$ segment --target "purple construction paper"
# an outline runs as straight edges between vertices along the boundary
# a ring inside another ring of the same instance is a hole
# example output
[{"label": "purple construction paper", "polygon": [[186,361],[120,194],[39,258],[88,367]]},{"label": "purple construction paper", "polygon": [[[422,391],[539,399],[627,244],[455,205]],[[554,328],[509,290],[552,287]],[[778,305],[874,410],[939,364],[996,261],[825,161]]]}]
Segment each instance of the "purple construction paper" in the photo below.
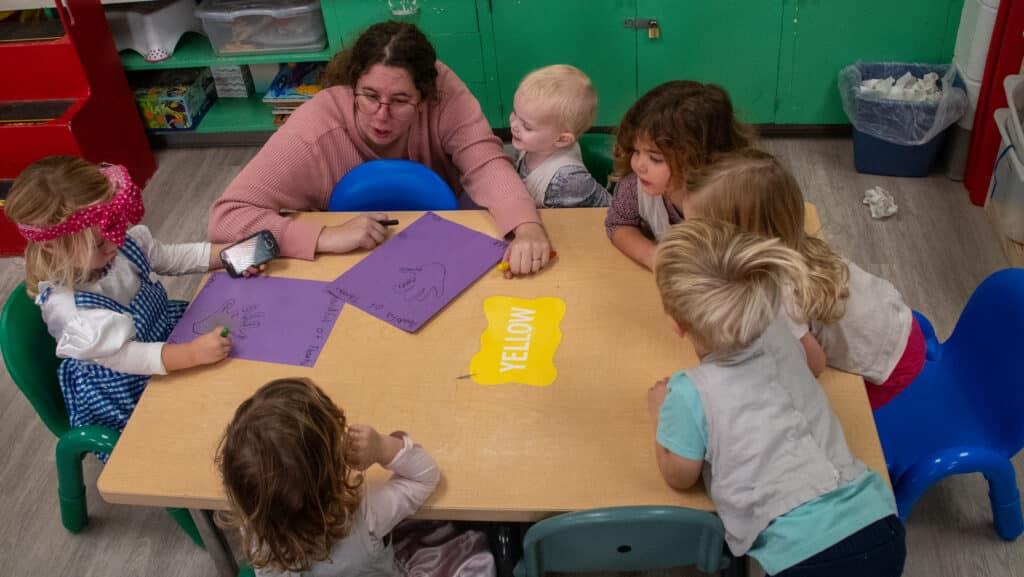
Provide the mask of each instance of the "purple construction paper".
[{"label": "purple construction paper", "polygon": [[506,248],[506,243],[445,219],[429,211],[386,242],[329,285],[328,290],[346,302],[405,331],[414,332],[465,289],[500,261]]},{"label": "purple construction paper", "polygon": [[342,309],[343,301],[326,290],[327,282],[275,277],[232,278],[222,271],[211,275],[169,337],[169,343],[187,343],[220,325],[229,328],[232,345],[230,357],[283,364],[313,367]]}]

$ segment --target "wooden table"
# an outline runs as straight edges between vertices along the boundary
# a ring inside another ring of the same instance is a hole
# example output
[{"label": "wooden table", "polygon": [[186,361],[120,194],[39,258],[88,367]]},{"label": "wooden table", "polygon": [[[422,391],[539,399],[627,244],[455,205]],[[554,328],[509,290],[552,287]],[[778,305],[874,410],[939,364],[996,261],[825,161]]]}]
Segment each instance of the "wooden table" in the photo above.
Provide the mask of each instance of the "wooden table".
[{"label": "wooden table", "polygon": [[[314,369],[231,359],[216,365],[152,379],[99,479],[98,488],[107,502],[210,510],[228,508],[213,458],[218,441],[237,406],[263,384],[279,377],[311,377],[344,409],[351,422],[367,422],[384,432],[402,428],[434,455],[444,475],[441,484],[418,516],[461,520],[534,521],[561,512],[611,506],[675,505],[708,510],[714,509],[701,485],[681,493],[670,489],[660,476],[654,457],[653,424],[646,411],[646,390],[657,379],[698,363],[690,343],[676,337],[665,319],[652,275],[621,254],[607,240],[603,227],[604,209],[543,210],[543,219],[558,255],[554,265],[534,278],[507,280],[494,270],[486,274],[415,334],[408,334],[348,305],[343,309]],[[480,386],[465,376],[486,324],[482,301],[493,294],[529,298],[553,296],[566,301],[562,340],[555,358],[559,378],[547,388],[518,385]],[[820,380],[844,428],[850,447],[866,464],[887,479],[884,459],[861,378],[827,369]],[[365,256],[361,254],[319,256],[315,262],[284,260],[273,263],[270,275],[331,281]],[[494,236],[493,219],[483,211],[441,212],[444,217]],[[350,215],[312,212],[297,218],[322,223],[343,222]],[[819,227],[816,211],[809,205],[806,228],[814,233]],[[405,227],[420,213],[393,213]],[[383,479],[385,471],[375,467],[369,478]]]}]

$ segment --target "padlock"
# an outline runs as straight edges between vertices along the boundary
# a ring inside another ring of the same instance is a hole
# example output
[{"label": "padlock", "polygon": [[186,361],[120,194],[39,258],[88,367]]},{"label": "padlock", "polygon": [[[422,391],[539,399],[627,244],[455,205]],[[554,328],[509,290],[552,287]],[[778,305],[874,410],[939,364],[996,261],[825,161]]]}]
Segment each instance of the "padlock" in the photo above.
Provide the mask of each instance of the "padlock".
[{"label": "padlock", "polygon": [[658,39],[660,36],[660,26],[656,20],[651,20],[648,25],[648,38],[653,40],[654,39]]}]

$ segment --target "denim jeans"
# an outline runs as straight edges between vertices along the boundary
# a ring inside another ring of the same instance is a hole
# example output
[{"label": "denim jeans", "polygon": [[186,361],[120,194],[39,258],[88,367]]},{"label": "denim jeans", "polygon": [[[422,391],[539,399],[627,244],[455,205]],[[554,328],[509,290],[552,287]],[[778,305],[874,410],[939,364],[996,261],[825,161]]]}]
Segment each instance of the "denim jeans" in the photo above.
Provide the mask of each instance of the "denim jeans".
[{"label": "denim jeans", "polygon": [[864,576],[879,577],[898,577],[902,574],[906,555],[905,530],[900,520],[893,514],[867,526],[825,550],[775,575],[774,577],[860,577]]}]

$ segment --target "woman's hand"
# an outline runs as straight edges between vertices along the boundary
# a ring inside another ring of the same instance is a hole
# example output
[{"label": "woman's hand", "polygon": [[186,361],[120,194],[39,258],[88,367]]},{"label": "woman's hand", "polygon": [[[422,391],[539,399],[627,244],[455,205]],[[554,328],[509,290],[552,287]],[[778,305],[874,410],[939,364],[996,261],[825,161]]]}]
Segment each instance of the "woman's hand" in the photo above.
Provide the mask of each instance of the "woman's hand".
[{"label": "woman's hand", "polygon": [[515,237],[506,250],[504,260],[509,263],[510,269],[507,276],[516,276],[533,274],[545,267],[549,261],[551,252],[551,246],[545,230],[539,223],[530,222],[519,225],[514,231]]},{"label": "woman's hand", "polygon": [[382,243],[387,237],[387,228],[379,222],[388,218],[386,213],[370,213],[357,216],[340,225],[324,227],[317,241],[316,253],[347,253],[359,249],[371,249]]}]

